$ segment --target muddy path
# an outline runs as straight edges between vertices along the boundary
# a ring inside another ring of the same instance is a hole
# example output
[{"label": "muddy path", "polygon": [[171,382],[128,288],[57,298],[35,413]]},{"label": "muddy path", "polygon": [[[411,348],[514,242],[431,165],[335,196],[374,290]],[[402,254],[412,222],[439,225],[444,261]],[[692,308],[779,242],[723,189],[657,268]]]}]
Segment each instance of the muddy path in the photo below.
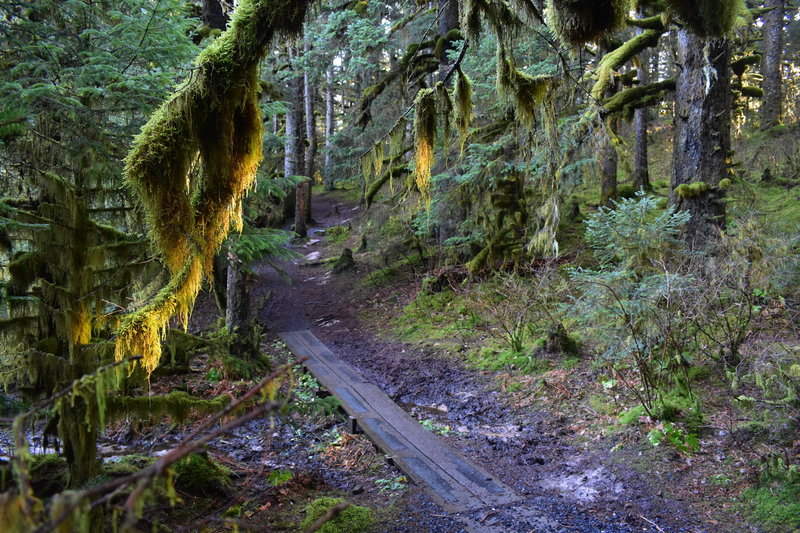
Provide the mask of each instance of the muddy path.
[{"label": "muddy path", "polygon": [[[527,498],[507,508],[485,509],[473,514],[471,531],[547,532],[564,531],[655,531],[696,532],[708,530],[701,519],[690,511],[688,504],[671,495],[669,480],[635,471],[591,443],[575,444],[574,431],[565,420],[528,407],[516,408],[492,381],[492,375],[467,369],[460,361],[429,348],[394,341],[370,321],[372,305],[386,298],[380,291],[354,290],[367,267],[354,255],[360,270],[332,276],[330,263],[320,261],[340,254],[343,244],[329,244],[319,231],[335,225],[354,226],[362,213],[360,208],[335,194],[315,196],[313,210],[315,221],[308,240],[294,246],[304,257],[283,266],[291,281],[290,285],[270,268],[259,268],[253,290],[256,299],[267,303],[258,311],[261,322],[272,331],[309,329],[344,360],[356,367],[365,378],[379,386],[396,402],[415,415],[454,428],[444,437],[447,442]],[[404,518],[383,526],[385,531],[466,531],[458,516],[450,516],[431,501],[421,490],[412,487],[400,503]],[[716,523],[714,531],[726,530]]]}]

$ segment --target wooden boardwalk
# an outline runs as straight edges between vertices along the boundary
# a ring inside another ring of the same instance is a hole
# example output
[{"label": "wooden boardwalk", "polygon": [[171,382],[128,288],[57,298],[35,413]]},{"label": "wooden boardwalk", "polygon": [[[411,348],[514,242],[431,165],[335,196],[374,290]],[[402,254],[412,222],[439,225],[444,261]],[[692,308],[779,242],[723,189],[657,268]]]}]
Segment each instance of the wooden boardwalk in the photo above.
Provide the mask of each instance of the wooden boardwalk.
[{"label": "wooden boardwalk", "polygon": [[452,448],[436,435],[425,429],[375,385],[365,382],[352,366],[340,360],[309,330],[278,333],[280,337],[297,357],[307,358],[304,364],[323,386],[339,399],[344,409],[350,417],[354,428],[363,431],[385,454],[387,458],[418,484],[424,486],[437,502],[447,511],[460,512],[512,503],[520,499],[514,491],[489,475],[486,471]]}]

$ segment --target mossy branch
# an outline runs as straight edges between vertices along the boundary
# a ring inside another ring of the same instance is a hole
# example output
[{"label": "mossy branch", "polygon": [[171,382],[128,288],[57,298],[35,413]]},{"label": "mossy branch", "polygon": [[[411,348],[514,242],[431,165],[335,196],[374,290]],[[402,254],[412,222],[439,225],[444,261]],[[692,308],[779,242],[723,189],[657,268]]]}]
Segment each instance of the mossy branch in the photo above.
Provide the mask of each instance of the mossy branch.
[{"label": "mossy branch", "polygon": [[[299,33],[311,0],[242,0],[235,11],[228,29],[198,56],[195,71],[183,88],[175,92],[154,114],[137,137],[127,158],[125,170],[127,182],[141,199],[155,248],[162,256],[172,275],[171,281],[151,303],[126,318],[118,332],[117,355],[120,359],[131,353],[143,355],[142,364],[149,373],[157,366],[160,356],[160,339],[171,317],[176,314],[185,323],[204,276],[210,272],[215,253],[232,228],[242,230],[241,201],[254,180],[262,155],[262,127],[258,104],[258,66],[274,37]],[[196,177],[197,168],[202,170],[201,180]]]},{"label": "mossy branch", "polygon": [[604,115],[612,114],[621,112],[625,117],[630,117],[635,109],[652,105],[660,101],[660,98],[654,100],[653,97],[662,95],[666,91],[674,91],[676,80],[673,78],[641,86],[632,87],[619,92],[604,101],[603,100]]},{"label": "mossy branch", "polygon": [[664,28],[660,29],[649,29],[634,37],[614,50],[606,54],[601,60],[596,70],[596,81],[590,93],[594,99],[600,101],[603,97],[606,90],[610,87],[612,80],[612,73],[642,51],[657,44],[660,37],[664,32]]}]

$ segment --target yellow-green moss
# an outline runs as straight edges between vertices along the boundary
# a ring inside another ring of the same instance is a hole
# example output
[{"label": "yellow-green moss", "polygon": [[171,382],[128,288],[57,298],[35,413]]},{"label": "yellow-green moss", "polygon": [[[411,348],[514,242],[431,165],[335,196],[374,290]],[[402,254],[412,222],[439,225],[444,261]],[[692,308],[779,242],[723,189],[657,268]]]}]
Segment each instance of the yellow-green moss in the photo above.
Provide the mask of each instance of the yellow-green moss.
[{"label": "yellow-green moss", "polygon": [[690,184],[681,184],[674,189],[675,194],[680,198],[685,199],[694,198],[699,196],[708,190],[708,185],[704,182],[695,182]]},{"label": "yellow-green moss", "polygon": [[210,459],[206,454],[193,453],[178,461],[173,467],[175,478],[175,485],[176,489],[195,495],[208,497],[228,495],[232,487],[231,470]]},{"label": "yellow-green moss", "polygon": [[[332,519],[328,521],[319,529],[317,533],[360,533],[368,531],[373,525],[375,520],[371,509],[350,504]],[[334,506],[345,503],[342,498],[322,497],[306,505],[306,517],[301,524],[302,529],[307,528]]]},{"label": "yellow-green moss", "polygon": [[548,24],[563,42],[575,46],[598,40],[624,25],[630,6],[630,0],[546,0],[545,15]]}]

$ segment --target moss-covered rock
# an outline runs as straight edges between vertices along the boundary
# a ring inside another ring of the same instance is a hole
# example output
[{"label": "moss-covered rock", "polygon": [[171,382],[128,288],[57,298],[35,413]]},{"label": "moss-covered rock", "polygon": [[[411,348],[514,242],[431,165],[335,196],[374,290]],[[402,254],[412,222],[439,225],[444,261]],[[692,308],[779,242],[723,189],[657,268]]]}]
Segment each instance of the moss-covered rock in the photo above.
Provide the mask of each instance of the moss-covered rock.
[{"label": "moss-covered rock", "polygon": [[[320,533],[359,533],[367,531],[371,528],[375,520],[371,509],[350,504],[333,518],[325,523],[322,527],[316,530]],[[306,517],[301,524],[301,528],[307,528],[326,513],[333,507],[347,502],[341,498],[323,497],[315,500],[306,506]]]},{"label": "moss-covered rock", "polygon": [[30,468],[31,485],[36,495],[41,498],[49,497],[61,492],[66,489],[69,478],[68,469],[66,459],[55,454],[47,454],[45,455],[35,456],[32,461]]},{"label": "moss-covered rock", "polygon": [[205,454],[193,453],[177,462],[173,468],[175,476],[175,488],[184,492],[198,496],[211,497],[229,495],[232,488],[231,470],[213,461]]}]

